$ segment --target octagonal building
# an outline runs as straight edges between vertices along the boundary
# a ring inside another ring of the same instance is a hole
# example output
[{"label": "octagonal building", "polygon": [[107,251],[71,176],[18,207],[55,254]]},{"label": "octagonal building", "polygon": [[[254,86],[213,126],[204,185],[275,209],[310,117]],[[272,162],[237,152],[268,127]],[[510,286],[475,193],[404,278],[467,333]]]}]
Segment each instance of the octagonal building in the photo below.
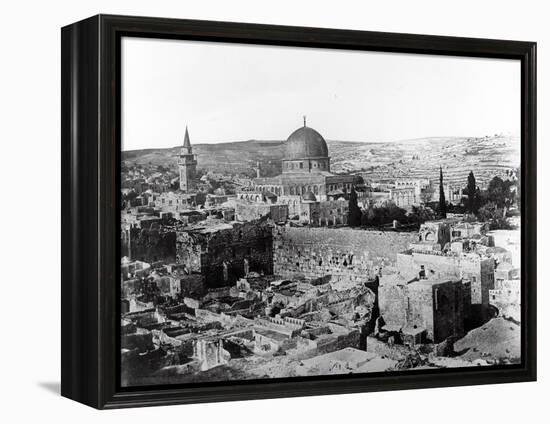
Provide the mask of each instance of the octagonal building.
[{"label": "octagonal building", "polygon": [[326,201],[331,195],[337,197],[343,193],[349,193],[353,183],[354,177],[349,175],[335,175],[330,172],[330,157],[326,141],[320,133],[314,129],[307,126],[304,119],[304,125],[291,133],[285,143],[285,152],[282,161],[282,174],[275,177],[261,177],[254,179],[254,191],[271,192],[277,196],[279,202],[287,203],[292,206],[302,201],[302,197],[308,193],[313,193],[318,201]]}]

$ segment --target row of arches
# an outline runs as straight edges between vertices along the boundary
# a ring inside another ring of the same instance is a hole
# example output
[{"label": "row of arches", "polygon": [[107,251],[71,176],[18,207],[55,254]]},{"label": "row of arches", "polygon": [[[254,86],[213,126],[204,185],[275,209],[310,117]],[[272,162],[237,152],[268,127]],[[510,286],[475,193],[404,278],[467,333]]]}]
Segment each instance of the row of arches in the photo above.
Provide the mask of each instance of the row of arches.
[{"label": "row of arches", "polygon": [[407,206],[412,205],[417,203],[416,195],[413,190],[409,191],[399,191],[391,193],[391,198],[394,203],[399,207]]},{"label": "row of arches", "polygon": [[320,184],[306,184],[302,185],[296,185],[282,186],[268,185],[256,186],[254,190],[263,191],[268,191],[273,193],[279,196],[284,195],[303,195],[309,192],[313,193],[315,195],[324,194],[324,185]]},{"label": "row of arches", "polygon": [[239,199],[247,200],[256,202],[260,202],[263,201],[263,198],[261,194],[255,193],[240,193],[238,196]]}]

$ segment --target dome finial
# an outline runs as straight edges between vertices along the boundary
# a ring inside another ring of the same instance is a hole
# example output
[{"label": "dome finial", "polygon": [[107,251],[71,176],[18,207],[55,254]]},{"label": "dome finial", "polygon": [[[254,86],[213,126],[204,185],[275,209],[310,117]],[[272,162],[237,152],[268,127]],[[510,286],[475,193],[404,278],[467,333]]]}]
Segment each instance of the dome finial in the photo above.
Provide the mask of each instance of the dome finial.
[{"label": "dome finial", "polygon": [[306,127],[306,115],[303,116],[304,127]]}]

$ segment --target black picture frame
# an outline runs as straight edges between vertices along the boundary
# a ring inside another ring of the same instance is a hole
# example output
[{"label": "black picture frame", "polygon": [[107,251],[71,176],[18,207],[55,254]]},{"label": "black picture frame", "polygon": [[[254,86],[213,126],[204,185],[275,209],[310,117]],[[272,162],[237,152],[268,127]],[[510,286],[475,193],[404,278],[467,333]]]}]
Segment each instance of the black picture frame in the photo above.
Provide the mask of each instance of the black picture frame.
[{"label": "black picture frame", "polygon": [[[62,160],[62,363],[61,394],[95,408],[111,408],[349,393],[357,392],[536,381],[536,42],[526,42],[297,27],[108,15],[98,15],[62,28],[61,36],[62,56],[61,126]],[[120,39],[124,36],[257,44],[475,57],[516,59],[521,61],[521,171],[522,203],[521,243],[522,363],[516,366],[500,366],[428,371],[407,371],[401,373],[313,377],[276,380],[213,383],[190,386],[160,386],[121,389],[120,385],[119,354],[119,297],[120,155]]]}]

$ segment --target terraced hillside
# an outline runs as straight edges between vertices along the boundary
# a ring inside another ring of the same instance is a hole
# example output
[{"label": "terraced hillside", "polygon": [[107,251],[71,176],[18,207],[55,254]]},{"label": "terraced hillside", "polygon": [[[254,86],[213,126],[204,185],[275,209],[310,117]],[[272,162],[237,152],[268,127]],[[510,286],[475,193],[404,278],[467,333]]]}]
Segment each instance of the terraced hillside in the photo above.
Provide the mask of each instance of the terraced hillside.
[{"label": "terraced hillside", "polygon": [[491,136],[493,137],[473,138],[443,137],[419,139],[388,143],[373,143],[355,144],[334,142],[331,150],[333,172],[353,172],[362,171],[363,175],[373,179],[416,178],[427,178],[438,181],[439,175],[439,167],[443,167],[445,182],[453,184],[464,184],[470,171],[474,172],[478,184],[484,185],[495,175],[506,177],[507,172],[517,168],[520,162],[519,139],[508,136]]},{"label": "terraced hillside", "polygon": [[[519,139],[511,136],[496,135],[481,138],[439,137],[382,143],[337,141],[333,140],[327,141],[330,154],[332,171],[338,173],[360,173],[368,178],[379,179],[412,178],[429,178],[435,180],[439,179],[439,166],[443,167],[446,183],[464,185],[468,173],[473,170],[479,184],[484,185],[495,175],[506,176],[508,171],[516,169],[520,164]],[[276,140],[269,141],[249,140],[250,141],[194,145],[194,151],[198,156],[198,168],[225,173],[245,173],[253,176],[253,168],[258,160],[262,163],[262,176],[275,175],[280,172],[280,161],[284,154],[284,142]],[[131,164],[176,166],[179,147],[165,149],[152,149],[123,152],[123,159]]]}]

